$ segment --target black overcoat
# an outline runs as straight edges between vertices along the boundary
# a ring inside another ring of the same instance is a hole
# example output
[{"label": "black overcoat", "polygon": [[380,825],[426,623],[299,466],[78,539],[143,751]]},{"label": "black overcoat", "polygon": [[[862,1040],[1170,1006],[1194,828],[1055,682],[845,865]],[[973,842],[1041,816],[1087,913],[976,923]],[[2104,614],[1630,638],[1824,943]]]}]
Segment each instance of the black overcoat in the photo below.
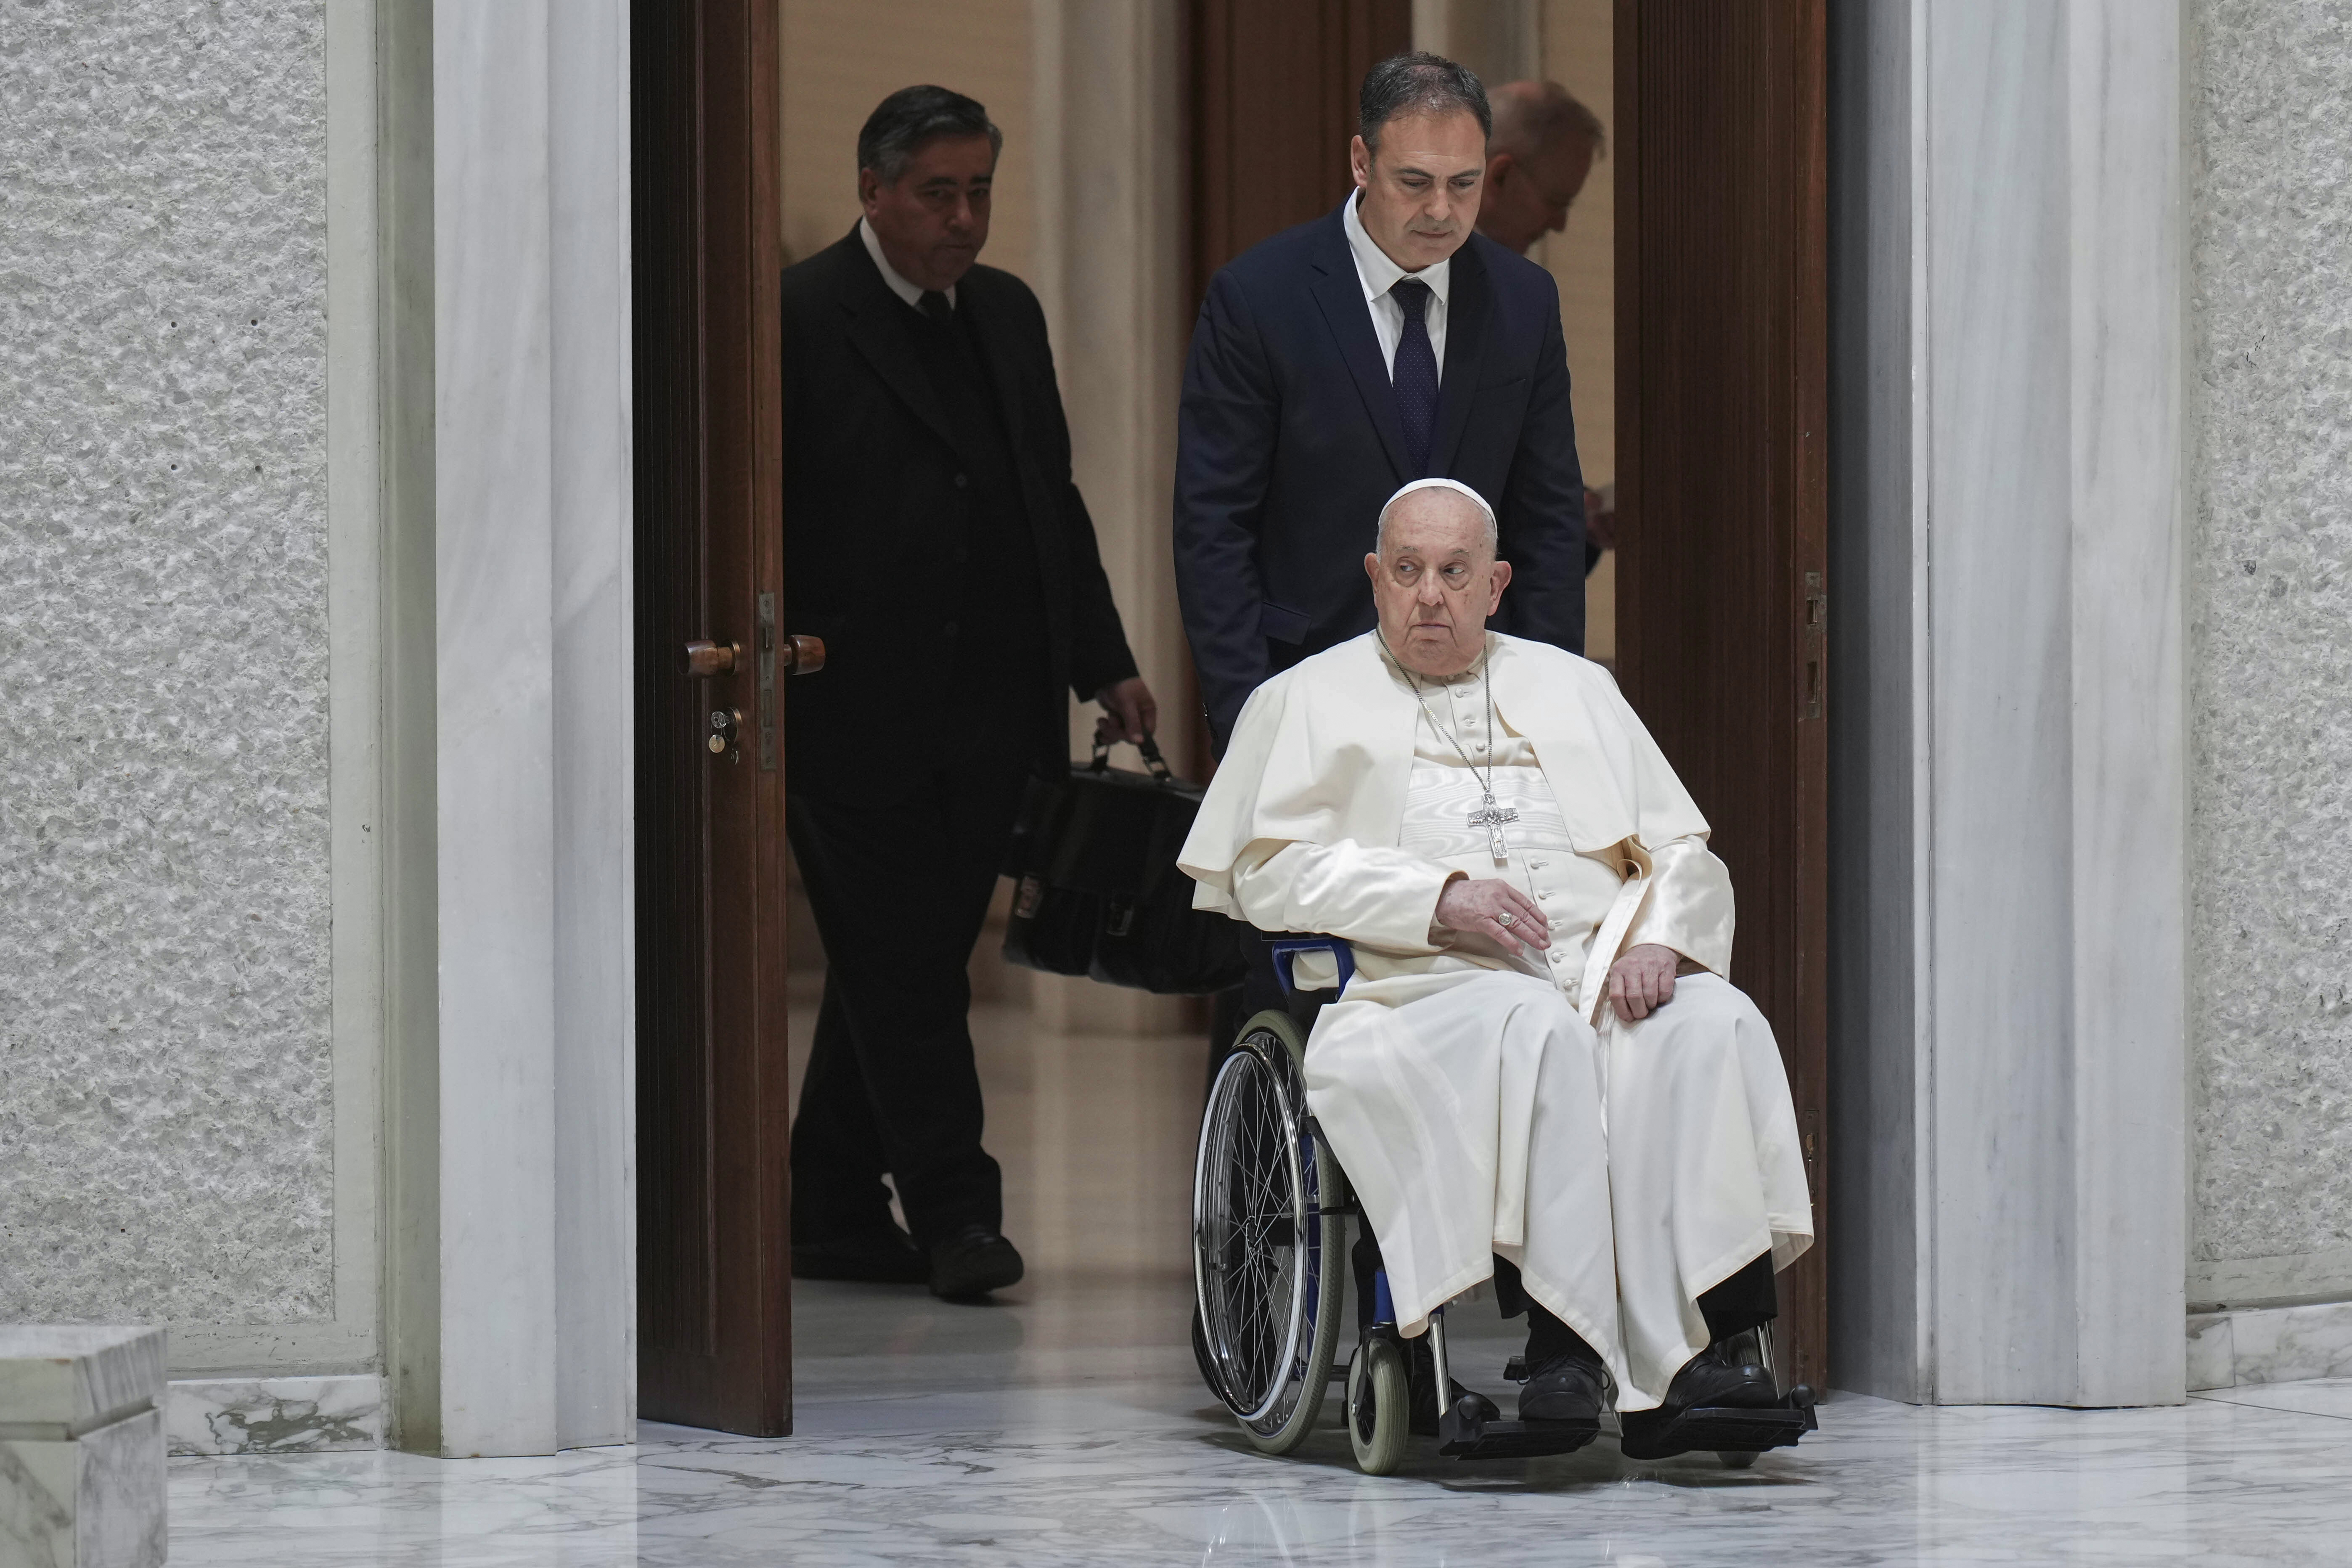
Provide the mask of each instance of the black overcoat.
[{"label": "black overcoat", "polygon": [[914,623],[908,584],[936,580],[941,570],[940,518],[962,514],[957,481],[968,470],[948,416],[923,370],[914,333],[928,324],[887,286],[856,230],[782,274],[784,581],[785,630],[824,637],[830,662],[822,673],[789,684],[786,707],[789,782],[794,789],[859,788],[887,759],[920,752],[946,730],[942,707],[959,700],[976,671],[1018,684],[1039,706],[1035,765],[1051,774],[1066,764],[1065,690],[1085,700],[1137,671],[1099,556],[1093,523],[1072,477],[1070,441],[1042,310],[1027,285],[1002,269],[975,265],[956,287],[957,310],[974,332],[993,384],[1019,479],[1020,503],[1003,539],[972,541],[972,547],[1024,552],[1034,562],[1045,628],[1043,668],[993,669],[992,607],[971,605],[954,640],[942,645],[938,626]]}]

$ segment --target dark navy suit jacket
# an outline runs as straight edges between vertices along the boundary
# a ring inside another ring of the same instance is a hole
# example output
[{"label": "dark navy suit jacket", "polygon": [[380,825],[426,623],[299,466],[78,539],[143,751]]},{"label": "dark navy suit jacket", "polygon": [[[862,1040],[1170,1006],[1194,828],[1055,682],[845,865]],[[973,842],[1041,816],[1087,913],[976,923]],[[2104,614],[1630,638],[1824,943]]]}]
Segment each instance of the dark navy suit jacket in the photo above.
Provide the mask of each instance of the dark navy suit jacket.
[{"label": "dark navy suit jacket", "polygon": [[1515,568],[1496,626],[1580,653],[1584,636],[1584,509],[1556,284],[1547,270],[1475,233],[1453,258],[1444,357],[1427,475],[1408,469],[1395,397],[1344,230],[1344,207],[1261,243],[1221,269],[1212,282],[1192,338],[1181,403],[1173,542],[1180,598],[1213,735],[1221,750],[1247,695],[1271,674],[1372,627],[1375,618],[1361,558],[1373,547],[1380,509],[1400,485],[1422,477],[1450,477],[1477,490],[1497,512],[1502,553]]}]

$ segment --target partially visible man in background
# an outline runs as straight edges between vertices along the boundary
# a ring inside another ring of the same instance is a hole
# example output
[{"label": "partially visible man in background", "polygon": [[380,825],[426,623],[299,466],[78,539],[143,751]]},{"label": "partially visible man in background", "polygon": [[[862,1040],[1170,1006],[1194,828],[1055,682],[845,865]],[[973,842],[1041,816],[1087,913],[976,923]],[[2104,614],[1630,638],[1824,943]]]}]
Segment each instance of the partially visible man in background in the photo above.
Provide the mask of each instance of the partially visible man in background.
[{"label": "partially visible man in background", "polygon": [[1605,132],[1596,114],[1557,83],[1529,80],[1508,83],[1489,91],[1494,130],[1488,142],[1485,195],[1476,224],[1479,232],[1522,256],[1547,233],[1560,232],[1597,160],[1605,151]]},{"label": "partially visible man in background", "polygon": [[[968,963],[984,920],[1027,777],[1067,768],[1066,691],[1103,704],[1107,733],[1135,742],[1153,730],[1156,710],[1122,633],[1087,511],[1072,480],[1070,444],[1040,305],[1020,279],[981,265],[1002,135],[978,101],[936,86],[894,92],[867,119],[856,145],[861,221],[846,237],[782,275],[786,623],[823,636],[830,651],[826,683],[795,690],[786,712],[788,828],[827,958],[825,990],[792,1138],[793,1271],[797,1277],[926,1284],[943,1299],[971,1299],[1020,1279],[1024,1263],[1002,1226],[1001,1172],[982,1146],[982,1101],[968,1026]],[[892,1220],[888,1175],[914,1236]]]},{"label": "partially visible man in background", "polygon": [[[1559,83],[1522,79],[1490,90],[1493,132],[1488,142],[1485,196],[1477,222],[1478,233],[1523,256],[1547,234],[1561,232],[1597,159],[1606,154],[1606,131],[1596,114]],[[1613,484],[1608,494],[1587,489],[1585,519],[1588,573],[1613,542]]]}]

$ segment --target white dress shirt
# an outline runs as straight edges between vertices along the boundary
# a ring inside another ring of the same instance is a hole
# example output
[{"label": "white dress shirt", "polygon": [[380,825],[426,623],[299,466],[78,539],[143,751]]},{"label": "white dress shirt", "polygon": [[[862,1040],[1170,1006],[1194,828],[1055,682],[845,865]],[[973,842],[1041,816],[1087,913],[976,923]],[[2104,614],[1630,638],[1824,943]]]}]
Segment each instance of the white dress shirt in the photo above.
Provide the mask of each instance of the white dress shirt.
[{"label": "white dress shirt", "polygon": [[1393,379],[1394,358],[1404,326],[1403,307],[1389,291],[1399,279],[1411,276],[1428,285],[1433,294],[1424,309],[1424,325],[1441,380],[1444,373],[1451,258],[1410,274],[1384,253],[1362,226],[1357,209],[1362,195],[1360,189],[1346,204],[1343,223],[1385,364]]},{"label": "white dress shirt", "polygon": [[[861,216],[858,232],[867,252],[879,270],[887,285],[908,305],[919,310],[923,289],[897,272],[887,261],[877,236],[868,220]],[[944,293],[951,310],[957,305],[957,289],[951,285]]]}]

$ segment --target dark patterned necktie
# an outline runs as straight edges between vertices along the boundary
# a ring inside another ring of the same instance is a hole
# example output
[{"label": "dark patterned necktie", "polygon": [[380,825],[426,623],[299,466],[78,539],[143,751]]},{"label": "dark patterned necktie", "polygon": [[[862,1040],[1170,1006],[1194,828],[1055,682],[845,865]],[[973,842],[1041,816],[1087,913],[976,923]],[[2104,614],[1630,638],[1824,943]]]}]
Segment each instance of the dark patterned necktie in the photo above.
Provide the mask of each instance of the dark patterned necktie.
[{"label": "dark patterned necktie", "polygon": [[1393,358],[1392,381],[1408,462],[1412,468],[1407,479],[1426,477],[1439,388],[1438,368],[1423,319],[1433,290],[1424,283],[1408,277],[1394,283],[1390,292],[1402,309],[1402,331]]},{"label": "dark patterned necktie", "polygon": [[944,325],[951,321],[953,307],[942,291],[926,290],[919,296],[919,310],[933,321]]}]

